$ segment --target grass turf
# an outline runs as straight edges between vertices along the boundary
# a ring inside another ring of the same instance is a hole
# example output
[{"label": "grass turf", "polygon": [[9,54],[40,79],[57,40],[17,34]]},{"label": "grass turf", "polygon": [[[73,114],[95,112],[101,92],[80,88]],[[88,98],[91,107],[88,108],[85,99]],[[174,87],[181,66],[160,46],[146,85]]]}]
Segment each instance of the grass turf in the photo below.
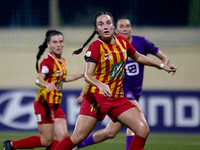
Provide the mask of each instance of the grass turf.
[{"label": "grass turf", "polygon": [[[200,134],[159,134],[151,133],[148,138],[147,142],[146,143],[145,150],[199,150],[200,148]],[[125,133],[118,133],[116,137],[94,145],[83,148],[80,149],[84,150],[124,150],[125,146]],[[3,141],[8,140],[16,140],[30,136],[35,135],[39,135],[39,133],[35,132],[0,132],[0,146],[3,150]],[[41,148],[36,148],[36,150],[44,150],[45,148],[43,147]]]}]

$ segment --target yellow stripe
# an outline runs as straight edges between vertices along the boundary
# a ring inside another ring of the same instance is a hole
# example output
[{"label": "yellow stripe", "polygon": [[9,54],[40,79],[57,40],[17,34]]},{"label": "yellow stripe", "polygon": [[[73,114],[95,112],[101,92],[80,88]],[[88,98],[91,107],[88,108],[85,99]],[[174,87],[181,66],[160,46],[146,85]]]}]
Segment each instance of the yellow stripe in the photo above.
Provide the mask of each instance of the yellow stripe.
[{"label": "yellow stripe", "polygon": [[55,104],[60,104],[61,102],[61,98],[60,98],[62,95],[62,93],[58,93],[57,91],[57,94],[55,98]]},{"label": "yellow stripe", "polygon": [[[117,38],[116,41],[116,42],[119,46],[121,50],[123,55],[124,55],[123,52],[124,49],[121,44],[118,40]],[[121,62],[125,61],[125,57],[124,56],[124,60],[121,60],[120,54],[118,53],[117,59],[121,61],[119,62]],[[120,87],[117,87],[116,93],[119,94],[120,94]],[[120,77],[120,83],[118,84],[121,84],[122,80],[121,79],[123,78]],[[124,69],[123,67],[123,71],[124,73]],[[124,44],[126,45],[125,42]],[[123,40],[123,42],[124,42],[124,41]],[[116,48],[116,47],[115,46],[115,48]]]},{"label": "yellow stripe", "polygon": [[[57,65],[60,71],[60,73],[63,73],[62,68],[62,67],[56,58],[55,62]],[[57,70],[58,70],[56,66],[55,68],[57,69],[55,71],[57,75]],[[61,79],[61,75],[59,79],[60,81]]]},{"label": "yellow stripe", "polygon": [[124,44],[126,49],[127,49],[127,43],[123,40],[122,40]]},{"label": "yellow stripe", "polygon": [[[109,59],[110,63],[110,67],[111,69],[111,65],[114,64],[113,54],[111,50],[109,49],[108,44],[104,43],[103,42],[103,46],[107,51],[107,52]],[[106,66],[104,65],[106,65],[105,61],[106,61],[104,57],[105,57],[105,52],[103,48],[101,50],[101,60],[104,60],[104,64],[103,62],[104,66],[100,66],[105,68],[105,69],[103,73],[105,74],[106,72]],[[110,75],[108,75],[108,79],[105,81],[104,82],[105,84],[109,83],[110,77]],[[102,77],[101,81],[102,81],[105,79]],[[112,90],[111,92],[113,92]],[[111,58],[113,59],[110,59]]]},{"label": "yellow stripe", "polygon": [[[103,43],[103,47],[101,44],[100,49],[100,53],[102,64],[101,62],[101,66],[102,70],[101,68],[101,74],[105,74],[106,72],[106,68],[105,57],[104,59],[105,55],[105,52],[103,48],[104,47],[108,52],[109,53],[110,53],[110,49],[108,48],[107,44]],[[103,81],[104,79],[104,78],[102,75],[99,79],[99,81]]]},{"label": "yellow stripe", "polygon": [[[63,80],[66,76],[66,70],[67,72],[66,67],[67,69],[66,60],[65,62],[63,58],[62,61],[61,66],[58,60],[55,61],[55,62],[57,65],[60,71],[60,73],[63,73],[63,76],[60,76],[59,79],[60,81],[63,77]],[[58,92],[56,92],[55,99],[55,104],[60,104],[61,102],[61,98],[60,98],[62,95],[62,93]],[[57,67],[53,67],[56,68],[55,70],[57,74],[57,69],[58,71]],[[57,79],[57,76],[56,77]]]},{"label": "yellow stripe", "polygon": [[[55,82],[56,78],[57,68],[55,63],[53,69],[54,74],[53,72],[51,83]],[[47,94],[45,95],[50,94],[49,97],[49,103],[53,103],[53,99],[54,91],[53,90],[49,93],[45,93]],[[46,98],[45,97],[45,99],[46,99]]]},{"label": "yellow stripe", "polygon": [[[119,62],[121,62],[121,60],[119,52],[117,50],[116,45],[113,45],[112,47],[116,55],[117,60],[117,64]],[[116,82],[113,82],[111,85],[111,89],[114,89],[116,85]],[[116,93],[117,95],[119,93],[119,89],[117,86],[116,90],[117,88]],[[117,40],[117,39],[116,38],[116,40]]]},{"label": "yellow stripe", "polygon": [[53,71],[54,72],[52,76],[52,80],[51,83],[55,82],[56,78],[57,78],[56,73],[57,75],[57,68],[56,64],[54,64]]},{"label": "yellow stripe", "polygon": [[55,104],[58,104],[58,96],[56,94],[55,99]]},{"label": "yellow stripe", "polygon": [[[51,80],[51,83],[55,82],[57,76],[56,75],[57,74],[57,66],[56,65],[57,64],[57,60],[55,60],[55,62],[56,64],[54,64],[53,71],[54,72],[52,76],[52,80]],[[49,93],[50,95],[49,95],[49,103],[51,103],[52,104],[53,102],[54,91],[53,90]],[[48,93],[47,94],[48,94]]]},{"label": "yellow stripe", "polygon": [[119,46],[122,51],[124,49],[121,44],[118,40],[117,38],[116,41],[116,42]]},{"label": "yellow stripe", "polygon": [[[115,50],[117,51],[117,60],[119,60],[119,62],[122,62],[120,55],[120,54],[117,50],[115,46]],[[116,41],[118,45],[119,45],[120,49],[122,52],[123,54],[123,48],[119,42],[117,38]],[[120,87],[118,85],[116,92],[116,94],[119,94],[120,92]],[[120,78],[120,83],[121,81],[121,76]]]},{"label": "yellow stripe", "polygon": [[39,91],[37,93],[36,101],[39,101],[40,96],[41,96],[45,97],[43,98],[46,99],[47,91],[47,89],[45,88],[40,87]]},{"label": "yellow stripe", "polygon": [[49,97],[49,103],[53,103],[53,98],[54,94],[51,92],[52,93],[48,93],[50,94]]},{"label": "yellow stripe", "polygon": [[62,65],[63,72],[63,76],[65,79],[67,68],[67,63],[66,60],[65,62],[63,58]]},{"label": "yellow stripe", "polygon": [[85,90],[84,94],[88,92],[88,89],[90,85],[88,84]]}]

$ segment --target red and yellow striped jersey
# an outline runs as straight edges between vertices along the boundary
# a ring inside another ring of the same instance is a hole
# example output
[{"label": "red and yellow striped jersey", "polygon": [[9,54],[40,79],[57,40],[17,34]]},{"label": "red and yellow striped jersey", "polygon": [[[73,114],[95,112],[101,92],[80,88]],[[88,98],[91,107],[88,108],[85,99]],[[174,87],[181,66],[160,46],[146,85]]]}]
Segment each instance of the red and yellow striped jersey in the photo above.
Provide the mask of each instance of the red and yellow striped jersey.
[{"label": "red and yellow striped jersey", "polygon": [[[124,75],[124,70],[127,57],[127,55],[129,56],[135,53],[136,51],[135,49],[125,37],[120,35],[116,35],[114,36],[115,40],[115,44],[107,44],[103,42],[100,38],[92,43],[86,53],[85,57],[89,57],[93,58],[97,62],[95,70],[93,74],[94,77],[98,80],[108,85],[109,86],[111,91],[114,98],[122,97],[124,95],[122,87]],[[86,89],[85,93],[89,94],[90,93],[97,93],[101,94],[101,93],[97,87],[90,85],[88,85]]]},{"label": "red and yellow striped jersey", "polygon": [[47,92],[47,89],[45,88],[40,87],[38,92],[37,93],[36,101],[42,101],[46,100],[48,104],[59,104],[61,103],[62,95],[62,85],[67,74],[67,66],[66,62],[64,58],[62,58],[59,60],[55,58],[51,52],[42,60],[42,61],[40,64],[39,73],[43,73],[47,75],[46,76],[45,81],[49,83],[54,83],[55,81],[55,85],[57,88],[57,90],[52,90],[51,92]]}]

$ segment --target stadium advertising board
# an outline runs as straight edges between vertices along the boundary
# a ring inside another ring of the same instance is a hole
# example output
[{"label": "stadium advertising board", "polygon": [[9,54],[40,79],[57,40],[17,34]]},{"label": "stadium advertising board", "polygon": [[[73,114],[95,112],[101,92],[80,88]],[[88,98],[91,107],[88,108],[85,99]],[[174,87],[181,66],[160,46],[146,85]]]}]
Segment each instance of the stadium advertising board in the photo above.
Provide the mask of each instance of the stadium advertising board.
[{"label": "stadium advertising board", "polygon": [[[200,132],[200,116],[199,118],[200,110],[200,91],[144,91],[140,99],[140,105],[144,112],[151,130],[151,132],[188,132],[193,133]],[[0,131],[32,131],[37,130],[36,118],[34,114],[33,103],[37,90],[0,90]],[[63,97],[61,106],[66,116],[68,124],[68,130],[73,131],[76,119],[79,112],[80,104],[76,104],[76,99],[79,95],[81,91],[79,90],[63,90]],[[98,122],[96,126],[95,125],[95,130],[100,129],[105,127],[109,120],[107,116],[102,122]],[[125,131],[125,128],[121,129]]]}]

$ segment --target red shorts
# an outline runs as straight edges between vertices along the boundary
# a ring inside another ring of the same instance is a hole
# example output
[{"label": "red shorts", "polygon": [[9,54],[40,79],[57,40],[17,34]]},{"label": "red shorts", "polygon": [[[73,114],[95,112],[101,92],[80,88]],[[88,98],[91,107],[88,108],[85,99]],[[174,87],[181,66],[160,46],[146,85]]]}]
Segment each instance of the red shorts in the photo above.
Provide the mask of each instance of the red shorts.
[{"label": "red shorts", "polygon": [[34,101],[34,107],[35,113],[37,120],[37,124],[44,124],[46,123],[50,124],[54,124],[54,118],[61,118],[66,119],[65,115],[61,108],[59,104],[55,104],[50,107],[47,103],[46,101],[42,102]]},{"label": "red shorts", "polygon": [[107,98],[102,95],[96,94],[87,94],[89,95],[84,95],[81,106],[79,114],[91,116],[95,118],[99,121],[102,121],[105,117],[107,114],[112,120],[112,121],[116,122],[119,115],[125,111],[131,108],[136,107],[133,103],[131,103],[128,99],[124,97],[116,98]]}]

